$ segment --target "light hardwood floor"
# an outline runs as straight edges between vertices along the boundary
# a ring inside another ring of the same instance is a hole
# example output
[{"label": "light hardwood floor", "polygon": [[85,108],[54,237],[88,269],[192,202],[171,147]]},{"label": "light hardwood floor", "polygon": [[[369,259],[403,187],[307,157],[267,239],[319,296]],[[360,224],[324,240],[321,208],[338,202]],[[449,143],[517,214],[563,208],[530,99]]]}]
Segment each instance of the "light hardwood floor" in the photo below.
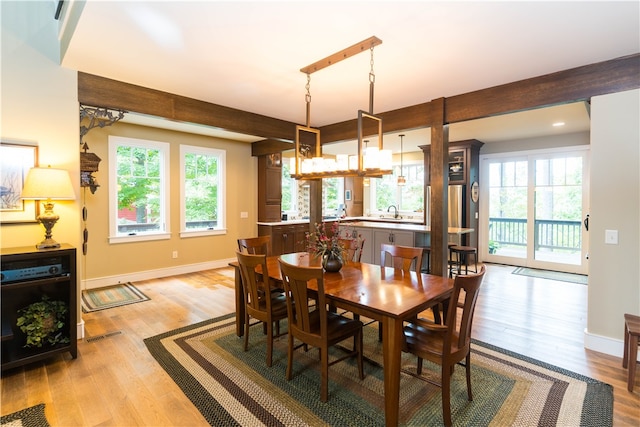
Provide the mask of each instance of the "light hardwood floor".
[{"label": "light hardwood floor", "polygon": [[[39,403],[46,403],[46,416],[52,426],[148,426],[207,425],[206,421],[147,351],[143,342],[144,338],[234,311],[233,286],[233,270],[227,268],[135,283],[152,301],[82,315],[87,337],[78,343],[79,357],[74,360],[68,355],[54,357],[47,361],[4,372],[1,381],[1,415],[7,414]],[[614,387],[614,426],[640,426],[640,374],[637,379],[634,394],[626,390],[627,371],[621,367],[621,357],[614,357],[583,349],[583,334],[586,323],[587,286],[530,278],[511,274],[514,267],[489,265],[477,304],[473,332],[475,338],[608,383]]]}]

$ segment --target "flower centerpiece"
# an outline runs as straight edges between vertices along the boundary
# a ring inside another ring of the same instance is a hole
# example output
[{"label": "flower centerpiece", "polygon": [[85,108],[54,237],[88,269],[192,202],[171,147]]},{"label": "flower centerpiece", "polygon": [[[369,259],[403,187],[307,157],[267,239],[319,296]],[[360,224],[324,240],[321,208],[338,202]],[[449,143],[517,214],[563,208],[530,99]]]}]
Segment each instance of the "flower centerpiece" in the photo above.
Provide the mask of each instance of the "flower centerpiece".
[{"label": "flower centerpiece", "polygon": [[326,223],[315,224],[315,232],[309,233],[307,240],[308,251],[318,257],[322,257],[322,264],[325,271],[336,272],[340,270],[343,264],[345,249],[340,240],[340,225],[339,221],[335,221],[330,226],[328,231]]}]

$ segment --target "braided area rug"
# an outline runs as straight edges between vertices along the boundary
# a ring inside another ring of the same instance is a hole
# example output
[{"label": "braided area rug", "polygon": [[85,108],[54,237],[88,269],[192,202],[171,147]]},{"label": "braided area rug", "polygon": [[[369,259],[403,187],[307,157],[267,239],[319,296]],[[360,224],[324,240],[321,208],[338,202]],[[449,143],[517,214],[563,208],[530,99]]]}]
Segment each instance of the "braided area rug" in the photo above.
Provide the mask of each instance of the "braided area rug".
[{"label": "braided area rug", "polygon": [[[274,426],[384,426],[384,411],[382,349],[376,328],[364,327],[365,360],[365,380],[359,380],[355,360],[344,361],[329,367],[329,402],[320,402],[320,377],[317,349],[312,349],[305,353],[301,347],[295,354],[292,381],[285,380],[287,336],[278,337],[274,343],[273,366],[267,368],[265,359],[266,339],[260,326],[250,328],[249,351],[243,352],[243,339],[235,335],[235,316],[228,315],[144,339],[149,351],[195,405],[211,425]],[[464,367],[457,367],[452,378],[451,405],[454,426],[612,426],[613,390],[608,384],[483,343],[475,341],[472,348],[472,388],[474,401],[468,402]],[[425,426],[442,425],[440,388],[404,373],[401,378],[400,415],[402,425]],[[403,352],[403,371],[416,372],[416,357]],[[436,380],[439,376],[438,366],[425,362],[423,374]]]},{"label": "braided area rug", "polygon": [[45,416],[45,404],[40,404],[0,417],[0,426],[5,427],[49,427],[50,425]]}]

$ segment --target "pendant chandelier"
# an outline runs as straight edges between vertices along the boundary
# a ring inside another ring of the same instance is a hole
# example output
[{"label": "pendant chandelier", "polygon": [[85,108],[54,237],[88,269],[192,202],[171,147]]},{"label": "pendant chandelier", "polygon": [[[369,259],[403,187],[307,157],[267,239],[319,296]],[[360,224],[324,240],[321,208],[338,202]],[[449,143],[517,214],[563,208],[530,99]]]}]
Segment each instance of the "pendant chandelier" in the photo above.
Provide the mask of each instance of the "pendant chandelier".
[{"label": "pendant chandelier", "polygon": [[[294,179],[318,179],[328,177],[345,177],[349,176],[372,177],[379,177],[385,174],[391,174],[391,150],[383,150],[382,118],[373,114],[373,103],[375,79],[373,68],[373,55],[374,47],[382,43],[377,37],[373,36],[365,40],[299,70],[307,75],[306,94],[306,126],[296,126],[294,165],[291,168]],[[358,150],[354,155],[340,154],[332,158],[324,158],[322,154],[319,129],[312,128],[310,124],[310,106],[311,102],[310,87],[310,74],[315,72],[362,52],[367,49],[371,51],[371,70],[369,74],[369,111],[358,110],[357,126]],[[365,147],[363,143],[365,137],[377,138],[377,147]]]},{"label": "pendant chandelier", "polygon": [[404,186],[406,183],[406,179],[403,173],[403,140],[404,134],[400,134],[399,137],[401,138],[400,147],[400,161],[401,159],[400,166],[400,171],[399,175],[397,179],[397,185],[400,186]]}]

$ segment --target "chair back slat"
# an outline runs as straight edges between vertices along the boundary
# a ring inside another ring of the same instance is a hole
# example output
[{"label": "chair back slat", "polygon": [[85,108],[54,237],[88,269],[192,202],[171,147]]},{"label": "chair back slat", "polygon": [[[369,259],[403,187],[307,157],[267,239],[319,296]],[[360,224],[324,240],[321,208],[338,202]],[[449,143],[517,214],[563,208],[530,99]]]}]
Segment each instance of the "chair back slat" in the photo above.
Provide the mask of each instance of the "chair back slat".
[{"label": "chair back slat", "polygon": [[237,239],[238,245],[238,251],[251,254],[259,254],[269,256],[271,255],[271,239],[269,235],[265,235],[256,237],[248,238],[241,238]]},{"label": "chair back slat", "polygon": [[[268,270],[266,260],[266,255],[261,255],[247,254],[237,251],[236,253],[240,268],[241,277],[244,290],[245,300],[248,311],[270,311],[271,299],[267,297],[270,291],[268,285]],[[265,284],[265,276],[267,281]]]},{"label": "chair back slat", "polygon": [[389,266],[406,271],[411,271],[411,270],[420,272],[422,264],[423,249],[415,247],[403,246],[387,244],[381,244],[381,266]]},{"label": "chair back slat", "polygon": [[[447,325],[449,325],[449,329],[445,343],[445,348],[450,346],[457,337],[457,349],[463,349],[469,347],[471,342],[471,335],[472,323],[477,299],[486,269],[483,264],[477,274],[455,276],[454,289],[450,299],[450,308],[448,314]],[[462,308],[462,314],[459,322],[457,321],[458,307]]]},{"label": "chair back slat", "polygon": [[[280,259],[279,261],[285,293],[287,300],[287,308],[289,316],[289,329],[294,330],[294,335],[299,335],[305,342],[317,342],[327,336],[326,331],[327,320],[326,301],[324,292],[323,273],[322,267],[302,267],[291,265]],[[315,309],[310,311],[308,302],[311,297],[309,284],[315,284],[317,288],[317,296],[313,295],[317,302]],[[318,317],[313,316],[319,316],[320,328],[317,328]]]},{"label": "chair back slat", "polygon": [[362,252],[365,240],[361,238],[362,239],[344,238],[339,239],[341,245],[345,250],[345,262],[361,262]]}]

